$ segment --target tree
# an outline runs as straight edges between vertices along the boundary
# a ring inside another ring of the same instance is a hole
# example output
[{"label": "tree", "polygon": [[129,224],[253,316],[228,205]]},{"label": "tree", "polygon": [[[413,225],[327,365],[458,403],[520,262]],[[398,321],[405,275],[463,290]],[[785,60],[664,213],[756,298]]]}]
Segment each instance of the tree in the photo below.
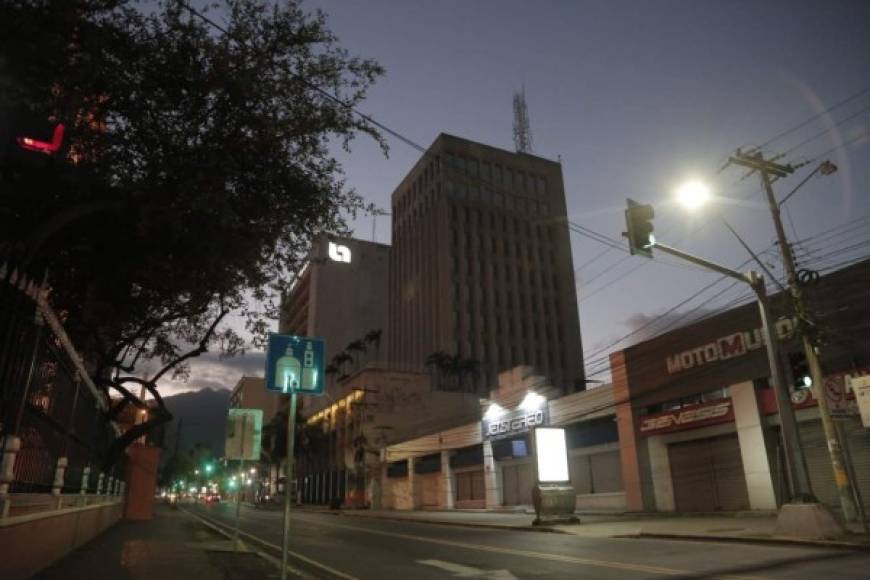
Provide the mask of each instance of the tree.
[{"label": "tree", "polygon": [[365,344],[373,346],[376,361],[377,361],[379,352],[380,344],[382,336],[382,329],[374,329],[367,332],[364,338]]},{"label": "tree", "polygon": [[425,360],[424,365],[429,368],[432,376],[432,388],[435,390],[440,390],[443,376],[447,374],[451,357],[450,355],[443,351],[437,351],[430,354]]},{"label": "tree", "polygon": [[332,364],[338,369],[339,375],[339,380],[342,380],[346,375],[344,368],[345,364],[353,361],[353,357],[349,353],[345,351],[341,351],[334,356],[332,360]]},{"label": "tree", "polygon": [[[228,312],[241,311],[253,333],[263,337],[280,295],[302,263],[313,237],[322,231],[346,232],[345,218],[365,208],[360,196],[344,187],[340,167],[328,149],[335,141],[347,148],[361,132],[384,144],[374,126],[351,111],[383,70],[374,61],[352,57],[338,45],[322,13],[305,14],[295,0],[276,5],[262,0],[224,0],[220,29],[176,1],[166,0],[146,15],[130,0],[14,0],[0,4],[0,101],[26,106],[34,115],[66,125],[65,149],[38,171],[15,163],[0,166],[0,251],[30,269],[48,268],[54,308],[64,313],[67,330],[93,370],[94,379],[108,393],[120,393],[123,399],[110,413],[114,416],[127,404],[144,405],[129,387],[144,386],[160,404],[150,420],[127,431],[116,443],[110,458],[156,424],[170,420],[155,386],[162,376],[186,374],[185,362],[216,345],[228,356],[246,348],[236,333],[220,324]],[[149,359],[159,362],[157,373],[143,379],[140,365]]]},{"label": "tree", "polygon": [[367,348],[365,342],[359,339],[353,341],[346,346],[345,350],[352,358],[354,362],[355,368],[358,369],[360,365],[360,355],[366,352]]}]

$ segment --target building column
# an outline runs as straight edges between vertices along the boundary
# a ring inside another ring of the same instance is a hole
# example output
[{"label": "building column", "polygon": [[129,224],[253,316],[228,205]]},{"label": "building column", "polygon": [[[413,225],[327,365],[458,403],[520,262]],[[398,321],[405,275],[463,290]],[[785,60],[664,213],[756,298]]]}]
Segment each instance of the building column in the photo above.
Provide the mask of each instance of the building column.
[{"label": "building column", "polygon": [[86,466],[83,471],[82,476],[80,494],[85,495],[88,490],[89,479],[91,470],[90,466]]},{"label": "building column", "polygon": [[410,506],[406,509],[416,510],[420,502],[418,498],[417,479],[415,476],[415,457],[407,457],[407,471],[408,469],[407,477],[409,500]]},{"label": "building column", "polygon": [[610,355],[610,366],[613,385],[613,396],[615,401],[626,401],[618,404],[616,410],[623,484],[627,511],[643,511],[645,506],[638,447],[639,441],[636,432],[627,374],[624,352],[618,351]]},{"label": "building column", "polygon": [[16,456],[20,448],[20,440],[17,436],[11,435],[6,435],[0,442],[0,453],[2,453],[2,458],[0,458],[0,518],[4,518],[8,515],[11,502],[11,498],[9,492],[10,485],[14,480],[14,467]]},{"label": "building column", "polygon": [[53,483],[51,493],[56,499],[56,508],[60,509],[61,503],[61,495],[65,477],[65,473],[68,463],[67,457],[59,457],[57,460]]},{"label": "building column", "polygon": [[674,490],[669,458],[668,446],[662,436],[653,436],[646,439],[649,457],[651,477],[656,511],[676,511]]},{"label": "building column", "polygon": [[439,503],[442,509],[452,510],[455,506],[455,480],[450,463],[451,450],[441,450],[441,497]]},{"label": "building column", "polygon": [[769,462],[769,458],[755,386],[751,380],[730,386],[730,391],[741,455],[751,509],[766,510],[777,510],[775,490]]},{"label": "building column", "polygon": [[502,497],[501,474],[493,455],[492,446],[491,441],[483,441],[483,453],[484,473],[485,495],[486,500],[485,507],[488,509],[498,508],[502,506]]}]

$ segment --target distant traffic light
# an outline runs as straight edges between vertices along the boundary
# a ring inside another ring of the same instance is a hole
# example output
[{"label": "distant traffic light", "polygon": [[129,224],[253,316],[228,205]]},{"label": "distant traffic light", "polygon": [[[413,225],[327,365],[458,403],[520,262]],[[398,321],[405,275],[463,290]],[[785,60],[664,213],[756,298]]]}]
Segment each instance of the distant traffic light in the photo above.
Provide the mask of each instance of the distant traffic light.
[{"label": "distant traffic light", "polygon": [[628,206],[625,213],[630,253],[652,258],[652,249],[655,243],[655,238],[653,234],[654,226],[653,228],[652,220],[655,216],[653,206],[640,204],[630,199],[627,199]]},{"label": "distant traffic light", "polygon": [[812,379],[810,369],[807,361],[806,356],[803,352],[796,352],[788,355],[790,365],[790,369],[792,377],[792,389],[804,389],[812,386]]}]

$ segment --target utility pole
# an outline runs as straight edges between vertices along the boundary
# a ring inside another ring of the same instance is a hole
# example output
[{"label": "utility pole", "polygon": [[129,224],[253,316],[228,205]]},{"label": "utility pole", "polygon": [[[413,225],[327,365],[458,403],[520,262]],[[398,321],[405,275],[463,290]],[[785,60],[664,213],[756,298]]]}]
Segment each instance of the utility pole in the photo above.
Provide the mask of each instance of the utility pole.
[{"label": "utility pole", "polygon": [[823,385],[823,374],[820,362],[819,346],[814,341],[814,323],[809,316],[798,279],[794,258],[781,221],[780,206],[775,197],[772,186],[772,177],[783,178],[793,173],[795,169],[792,165],[783,165],[765,159],[760,151],[748,155],[739,150],[729,158],[729,162],[759,172],[776,230],[778,241],[787,275],[788,286],[798,321],[798,327],[810,373],[815,394],[834,473],[834,477],[844,517],[848,521],[856,521],[857,511],[852,488],[841,444],[830,411]]},{"label": "utility pole", "polygon": [[795,413],[787,386],[784,380],[776,333],[773,328],[764,279],[753,270],[745,274],[658,242],[653,234],[654,209],[649,205],[641,205],[629,199],[626,214],[627,233],[622,234],[628,238],[631,252],[651,259],[656,249],[750,285],[757,298],[770,371],[769,383],[775,394],[781,422],[781,431],[792,500],[782,505],[777,518],[776,534],[814,539],[834,538],[843,535],[844,530],[825,506],[817,501],[812,492],[809,474],[801,445]]}]

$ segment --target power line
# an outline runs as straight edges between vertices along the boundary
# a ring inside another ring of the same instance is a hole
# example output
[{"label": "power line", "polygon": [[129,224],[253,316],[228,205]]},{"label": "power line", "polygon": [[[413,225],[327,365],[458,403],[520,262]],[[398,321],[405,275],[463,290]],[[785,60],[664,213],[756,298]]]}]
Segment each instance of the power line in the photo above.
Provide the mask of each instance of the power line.
[{"label": "power line", "polygon": [[828,113],[866,94],[870,93],[870,86],[849,96],[825,110],[808,118],[804,121],[790,128],[779,133],[762,144],[759,148],[763,149],[782,138],[799,130]]}]

